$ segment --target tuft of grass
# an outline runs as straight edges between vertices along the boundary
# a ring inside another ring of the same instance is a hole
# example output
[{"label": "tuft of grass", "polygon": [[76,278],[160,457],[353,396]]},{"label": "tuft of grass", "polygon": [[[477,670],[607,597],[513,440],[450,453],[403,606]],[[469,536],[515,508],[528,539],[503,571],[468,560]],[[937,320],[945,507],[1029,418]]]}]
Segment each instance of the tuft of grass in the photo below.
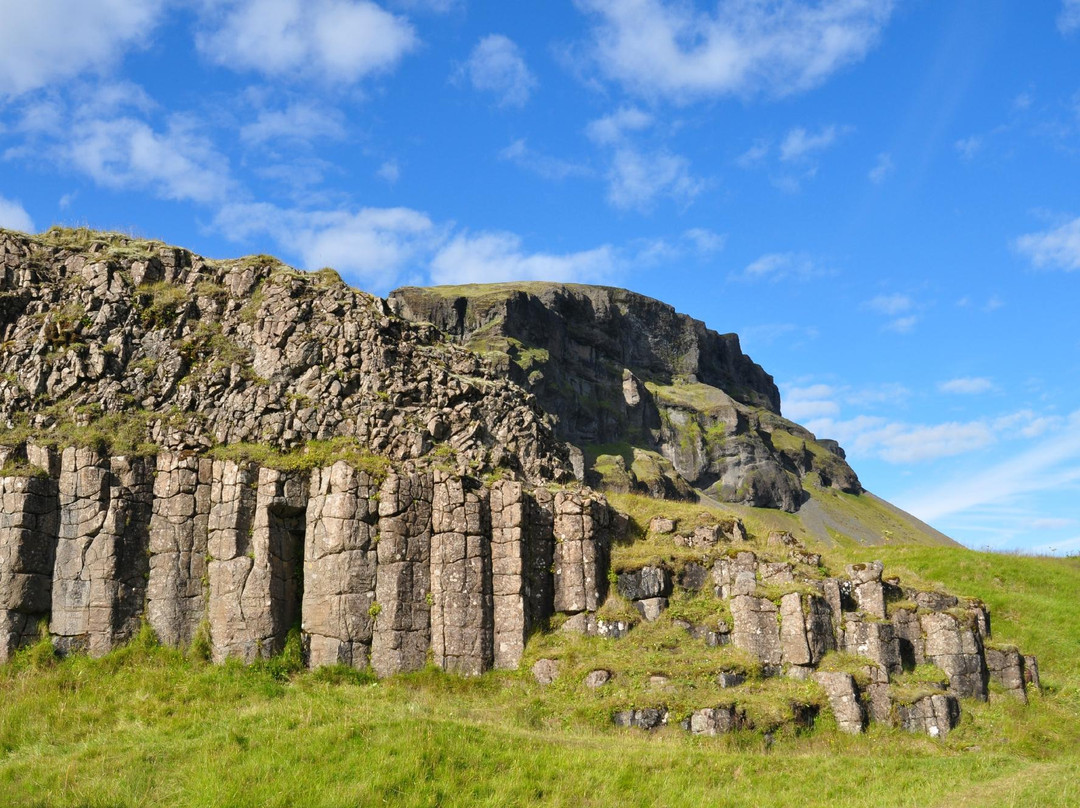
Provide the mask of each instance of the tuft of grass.
[{"label": "tuft of grass", "polygon": [[222,460],[230,460],[237,463],[255,463],[261,466],[291,472],[303,472],[332,465],[336,462],[343,461],[370,475],[377,481],[384,480],[390,469],[390,461],[385,457],[371,454],[354,438],[340,437],[323,441],[311,440],[290,451],[282,451],[266,444],[242,443],[218,445],[209,451],[209,456]]}]

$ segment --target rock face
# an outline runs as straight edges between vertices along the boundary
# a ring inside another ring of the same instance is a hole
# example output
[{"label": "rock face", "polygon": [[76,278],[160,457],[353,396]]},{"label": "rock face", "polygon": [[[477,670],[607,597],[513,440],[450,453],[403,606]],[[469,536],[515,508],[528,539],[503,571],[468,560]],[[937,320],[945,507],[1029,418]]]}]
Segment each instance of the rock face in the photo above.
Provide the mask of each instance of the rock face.
[{"label": "rock face", "polygon": [[[835,442],[817,442],[812,434],[780,416],[780,398],[772,378],[742,352],[736,334],[721,335],[658,301],[620,289],[572,284],[528,283],[462,287],[404,288],[392,292],[387,303],[397,314],[411,321],[431,323],[462,344],[486,355],[500,351],[505,373],[532,392],[553,419],[558,436],[576,446],[591,466],[585,471],[589,483],[670,498],[693,498],[692,485],[722,500],[795,511],[804,499],[801,478],[813,471],[821,484],[857,494],[862,488]],[[614,443],[626,447],[613,455],[605,449]]]},{"label": "rock face", "polygon": [[399,462],[437,463],[463,473],[481,473],[497,468],[534,484],[571,477],[567,448],[554,436],[536,402],[491,363],[448,342],[434,326],[412,324],[391,315],[383,300],[349,288],[331,271],[313,274],[297,272],[264,255],[220,263],[154,242],[139,242],[107,234],[54,230],[37,238],[0,231],[0,342],[0,418],[18,437],[40,437],[44,442],[82,439],[110,445],[114,456],[173,454],[175,485],[190,486],[183,457],[219,446],[248,442],[283,451],[304,448],[310,441],[335,439]]},{"label": "rock face", "polygon": [[[747,679],[783,675],[820,684],[843,731],[859,732],[869,719],[943,736],[959,719],[959,698],[988,699],[991,682],[1021,701],[1039,681],[1036,659],[990,643],[990,616],[980,603],[882,580],[882,563],[856,564],[834,577],[787,532],[756,545],[738,518],[676,531],[676,520],[662,514],[648,520],[651,532],[695,559],[674,566],[668,553],[614,575],[612,545],[628,538],[631,521],[570,473],[603,467],[595,443],[632,440],[622,471],[656,496],[689,495],[691,483],[732,501],[794,509],[811,471],[822,485],[859,490],[840,450],[781,418],[773,380],[741,353],[734,335],[719,335],[662,304],[620,290],[545,284],[483,294],[401,289],[391,307],[321,273],[300,274],[264,257],[217,263],[162,245],[68,230],[26,237],[0,234],[0,663],[46,632],[60,653],[105,654],[147,625],[170,647],[207,649],[215,661],[268,658],[298,640],[308,666],[343,664],[385,676],[433,665],[463,675],[520,667],[529,635],[552,618],[566,630],[617,642],[636,629],[633,611],[603,610],[611,585],[647,621],[673,621],[664,643],[683,637],[740,650],[733,669],[708,673],[735,695],[672,718],[699,735],[749,728],[737,691]],[[666,705],[632,706],[614,713],[615,724],[652,729],[669,722]],[[927,664],[940,668],[942,684],[905,689],[902,673]],[[504,354],[486,359],[451,342],[447,334],[472,346],[489,338]],[[588,673],[590,689],[624,681],[615,665]],[[560,659],[543,659],[532,667],[537,681],[550,684],[559,675]],[[788,704],[797,722],[811,724],[818,704]],[[674,689],[668,675],[656,672],[648,690],[658,698]],[[835,651],[847,652],[845,672],[829,669]],[[704,610],[669,614],[691,598]]]}]

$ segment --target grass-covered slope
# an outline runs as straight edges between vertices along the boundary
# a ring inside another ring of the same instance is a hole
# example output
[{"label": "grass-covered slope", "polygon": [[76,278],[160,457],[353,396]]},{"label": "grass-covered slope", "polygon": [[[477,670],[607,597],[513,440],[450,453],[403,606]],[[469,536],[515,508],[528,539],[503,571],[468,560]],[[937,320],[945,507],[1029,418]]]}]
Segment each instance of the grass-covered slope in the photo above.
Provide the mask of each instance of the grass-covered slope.
[{"label": "grass-covered slope", "polygon": [[[875,725],[866,736],[844,736],[824,713],[813,730],[777,733],[770,742],[759,732],[712,738],[690,737],[674,726],[651,735],[611,727],[604,704],[612,695],[586,689],[573,672],[600,664],[619,647],[636,654],[607,662],[633,666],[643,675],[670,651],[661,625],[641,633],[633,646],[589,637],[570,640],[566,676],[545,689],[526,670],[462,679],[431,671],[374,682],[353,672],[289,673],[288,659],[252,668],[212,666],[151,645],[145,638],[98,661],[80,657],[54,662],[39,646],[0,671],[0,804],[21,806],[266,805],[696,805],[996,806],[1080,804],[1080,615],[1075,606],[1080,584],[1080,560],[988,555],[958,548],[874,548],[892,571],[983,599],[992,609],[996,642],[1015,642],[1040,657],[1045,692],[1025,707],[1005,697],[983,704],[965,702],[961,725],[940,742]],[[532,657],[559,641],[552,635],[535,639]],[[683,664],[710,664],[703,649]],[[851,550],[837,547],[831,560],[840,563]]]}]

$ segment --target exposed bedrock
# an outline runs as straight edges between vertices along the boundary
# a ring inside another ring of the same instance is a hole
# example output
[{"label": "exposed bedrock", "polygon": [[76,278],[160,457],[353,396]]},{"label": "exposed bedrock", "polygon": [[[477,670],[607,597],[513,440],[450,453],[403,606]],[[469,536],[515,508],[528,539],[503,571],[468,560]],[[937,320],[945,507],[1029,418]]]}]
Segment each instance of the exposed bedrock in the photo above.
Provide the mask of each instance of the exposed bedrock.
[{"label": "exposed bedrock", "polygon": [[555,434],[581,451],[579,470],[591,485],[673,499],[694,499],[693,486],[723,500],[795,511],[806,498],[801,479],[813,471],[816,483],[857,494],[862,488],[835,441],[818,441],[813,434],[780,416],[780,396],[771,376],[742,352],[737,335],[719,334],[660,301],[620,289],[575,284],[525,283],[399,289],[391,293],[387,305],[407,320],[433,323],[451,338],[482,355],[499,357],[503,372],[535,396],[553,423]]},{"label": "exposed bedrock", "polygon": [[5,658],[37,637],[44,620],[60,652],[86,651],[97,656],[128,640],[145,620],[166,645],[184,648],[204,636],[215,662],[232,657],[249,662],[281,652],[292,629],[299,629],[309,665],[370,666],[379,676],[419,669],[430,660],[448,670],[472,676],[493,667],[514,668],[520,663],[528,633],[558,611],[598,624],[594,614],[606,596],[612,514],[605,499],[586,490],[549,491],[512,480],[484,483],[446,471],[403,470],[378,478],[343,461],[307,472],[280,470],[174,451],[151,458],[108,457],[89,449],[71,449],[55,456],[27,447],[36,464],[33,474],[0,478],[0,650]]}]

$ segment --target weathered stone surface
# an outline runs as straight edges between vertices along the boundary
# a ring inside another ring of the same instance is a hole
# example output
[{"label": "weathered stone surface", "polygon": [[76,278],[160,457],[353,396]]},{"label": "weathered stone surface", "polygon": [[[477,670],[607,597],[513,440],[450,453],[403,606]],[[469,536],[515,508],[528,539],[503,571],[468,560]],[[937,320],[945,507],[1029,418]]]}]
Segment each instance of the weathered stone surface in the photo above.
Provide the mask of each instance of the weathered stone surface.
[{"label": "weathered stone surface", "polygon": [[487,490],[481,487],[471,491],[466,488],[467,479],[436,471],[434,475],[434,497],[432,507],[431,565],[431,645],[435,663],[447,670],[467,675],[478,675],[491,666],[493,659],[493,608],[491,582],[491,553],[488,496]]},{"label": "weathered stone surface", "polygon": [[142,458],[107,458],[90,448],[68,448],[63,452],[59,488],[60,518],[52,589],[50,630],[61,652],[81,650],[100,656],[131,637],[136,632],[145,597],[153,479],[151,463]]},{"label": "weathered stone surface", "polygon": [[666,535],[672,533],[675,528],[675,524],[673,520],[662,516],[658,516],[649,521],[649,532],[659,535]]},{"label": "weathered stone surface", "polygon": [[527,518],[531,511],[531,501],[520,482],[503,480],[495,483],[490,492],[491,554],[493,617],[493,665],[500,669],[512,669],[518,667],[533,619],[530,597],[529,575],[531,546],[529,540]]},{"label": "weathered stone surface", "polygon": [[341,664],[362,668],[368,665],[373,632],[372,605],[375,601],[377,554],[375,547],[378,519],[378,486],[368,473],[356,469],[343,461],[330,467],[312,470],[310,482],[304,541],[302,628],[308,641],[310,667]]},{"label": "weathered stone surface", "polygon": [[722,688],[729,688],[736,687],[742,684],[746,681],[745,675],[741,673],[733,671],[723,671],[716,675],[716,683]]},{"label": "weathered stone surface", "polygon": [[1024,673],[1025,683],[1032,686],[1037,690],[1041,690],[1041,685],[1037,658],[1032,655],[1024,655]]},{"label": "weathered stone surface", "polygon": [[379,495],[379,539],[377,546],[376,601],[378,605],[373,634],[371,657],[372,668],[380,676],[423,668],[431,638],[431,625],[429,605],[433,480],[429,473],[391,473],[382,486]]},{"label": "weathered stone surface", "polygon": [[573,613],[583,611],[596,611],[606,595],[608,546],[606,530],[609,518],[608,507],[605,502],[593,497],[574,492],[560,491],[555,496],[554,533],[555,537],[554,570],[555,582],[554,611]]},{"label": "weathered stone surface", "polygon": [[899,609],[893,614],[892,621],[897,641],[902,665],[906,670],[925,662],[924,642],[922,626],[918,613],[914,610],[908,609]]},{"label": "weathered stone surface", "polygon": [[1003,649],[991,648],[985,648],[985,660],[990,680],[996,682],[1002,686],[1007,694],[1026,703],[1027,699],[1025,687],[1024,664],[1024,657],[1014,648]]},{"label": "weathered stone surface", "polygon": [[0,479],[0,628],[0,663],[6,662],[14,651],[38,638],[40,623],[47,621],[51,606],[52,580],[59,526],[59,505],[57,484],[53,479],[40,477],[5,477]]},{"label": "weathered stone surface", "polygon": [[790,593],[783,596],[780,606],[780,632],[783,662],[790,665],[803,666],[816,666],[827,652],[836,648],[833,630],[831,609],[825,599],[814,596],[804,596],[798,593]]},{"label": "weathered stone surface", "polygon": [[890,677],[902,670],[899,647],[892,624],[864,619],[848,614],[844,624],[844,650],[870,659]]},{"label": "weathered stone surface", "polygon": [[744,710],[740,710],[734,705],[724,705],[719,707],[696,710],[685,723],[684,728],[693,734],[711,736],[729,733],[750,726]]},{"label": "weathered stone surface", "polygon": [[854,679],[850,674],[841,672],[818,672],[813,677],[826,691],[832,711],[841,730],[853,734],[861,733],[865,729],[866,715]]},{"label": "weathered stone surface", "polygon": [[683,589],[694,591],[699,591],[704,588],[709,580],[710,576],[709,570],[701,564],[694,562],[688,562],[681,571],[678,577],[678,585]]},{"label": "weathered stone surface", "polygon": [[949,692],[958,696],[986,700],[988,676],[983,653],[982,641],[972,625],[963,624],[951,613],[932,613],[919,616],[925,637],[925,655],[927,660],[941,668],[949,678]]},{"label": "weathered stone surface", "polygon": [[779,665],[782,661],[782,650],[780,641],[779,626],[777,621],[778,611],[776,605],[767,599],[744,595],[737,595],[731,599],[731,610],[733,619],[732,644],[749,652],[766,665]]},{"label": "weathered stone surface", "polygon": [[162,642],[171,646],[188,646],[206,614],[209,576],[207,566],[209,519],[213,462],[208,458],[168,452],[157,456],[149,544],[149,578],[147,586],[146,618]]},{"label": "weathered stone surface", "polygon": [[794,583],[794,578],[791,565],[786,562],[768,562],[759,565],[758,572],[762,583],[766,585],[776,585]]},{"label": "weathered stone surface", "polygon": [[936,694],[924,697],[911,704],[897,704],[895,709],[898,725],[910,732],[923,732],[935,738],[943,737],[959,723],[960,707],[957,698],[951,695]]},{"label": "weathered stone surface", "polygon": [[[259,476],[258,468],[251,464],[238,464],[228,461],[215,461],[213,465],[208,526],[208,548],[210,560],[207,565],[209,579],[208,618],[214,660],[219,662],[231,655],[249,661],[258,655],[259,650],[248,629],[243,606],[253,600],[245,596],[255,561],[253,537]],[[264,599],[259,609],[268,607]]]},{"label": "weathered stone surface", "polygon": [[719,597],[726,599],[732,598],[736,595],[750,595],[755,592],[757,585],[757,559],[754,553],[747,551],[736,553],[735,558],[727,557],[721,558],[714,563],[712,574],[715,594]]},{"label": "weathered stone surface", "polygon": [[669,571],[661,567],[647,566],[635,571],[621,573],[617,579],[617,588],[620,595],[629,600],[635,601],[650,598],[666,598],[672,591],[671,575]]},{"label": "weathered stone surface", "polygon": [[548,685],[555,681],[559,675],[559,664],[557,660],[549,659],[538,659],[533,665],[531,670],[534,678],[540,685]]},{"label": "weathered stone surface", "polygon": [[598,669],[590,672],[586,677],[584,681],[585,686],[591,689],[597,689],[607,684],[611,678],[611,672],[604,669]]},{"label": "weathered stone surface", "polygon": [[847,572],[853,583],[853,595],[859,609],[876,618],[883,619],[887,617],[884,594],[884,590],[881,579],[883,565],[881,561],[875,561],[868,564],[856,564],[847,566]]},{"label": "weathered stone surface", "polygon": [[632,710],[618,711],[613,714],[612,720],[616,726],[627,727],[634,727],[647,730],[653,730],[667,723],[668,713],[665,708],[646,708]]},{"label": "weathered stone surface", "polygon": [[667,607],[669,600],[665,597],[655,597],[635,601],[634,605],[636,609],[646,621],[650,622],[656,620]]},{"label": "weathered stone surface", "polygon": [[950,608],[955,608],[958,604],[958,599],[954,596],[938,592],[929,592],[915,591],[908,594],[910,599],[914,601],[921,610],[931,612],[944,611]]}]

